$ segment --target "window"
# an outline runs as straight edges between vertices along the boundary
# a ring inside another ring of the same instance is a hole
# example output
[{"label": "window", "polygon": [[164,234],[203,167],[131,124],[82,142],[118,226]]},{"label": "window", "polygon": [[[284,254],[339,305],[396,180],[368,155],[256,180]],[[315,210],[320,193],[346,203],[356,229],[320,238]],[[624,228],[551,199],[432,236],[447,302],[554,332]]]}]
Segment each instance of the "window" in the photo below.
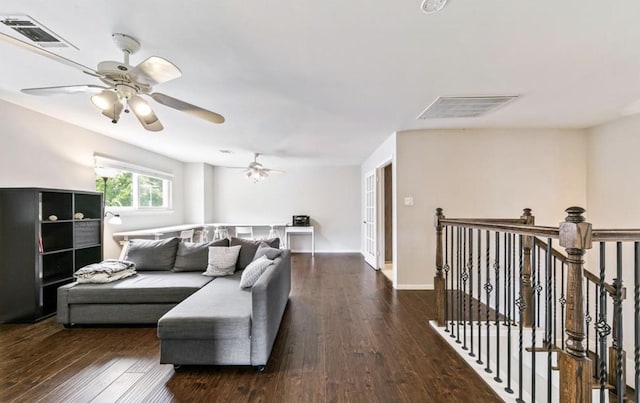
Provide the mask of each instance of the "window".
[{"label": "window", "polygon": [[108,178],[106,182],[101,176],[96,176],[96,190],[105,193],[105,185],[106,183],[105,207],[112,208],[135,209],[171,209],[172,181],[170,174],[149,169],[118,161],[96,156],[96,167],[109,168],[114,176]]}]

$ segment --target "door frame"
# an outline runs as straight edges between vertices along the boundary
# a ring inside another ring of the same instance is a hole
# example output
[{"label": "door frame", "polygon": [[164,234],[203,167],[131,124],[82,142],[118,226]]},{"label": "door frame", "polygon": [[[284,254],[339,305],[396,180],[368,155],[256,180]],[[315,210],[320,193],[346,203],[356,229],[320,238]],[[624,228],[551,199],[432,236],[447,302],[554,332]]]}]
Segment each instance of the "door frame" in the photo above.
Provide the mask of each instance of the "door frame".
[{"label": "door frame", "polygon": [[[376,209],[377,213],[376,222],[376,241],[377,257],[376,262],[378,270],[384,268],[386,260],[385,259],[385,248],[386,244],[385,229],[385,206],[386,202],[385,195],[385,177],[384,172],[386,167],[393,164],[393,160],[390,158],[376,168],[376,174],[378,177],[376,193]],[[395,255],[392,261],[393,271],[395,274]],[[392,240],[393,238],[393,224],[392,226]],[[392,192],[392,202],[393,200],[393,190]],[[393,212],[392,215],[392,221],[393,219]]]}]

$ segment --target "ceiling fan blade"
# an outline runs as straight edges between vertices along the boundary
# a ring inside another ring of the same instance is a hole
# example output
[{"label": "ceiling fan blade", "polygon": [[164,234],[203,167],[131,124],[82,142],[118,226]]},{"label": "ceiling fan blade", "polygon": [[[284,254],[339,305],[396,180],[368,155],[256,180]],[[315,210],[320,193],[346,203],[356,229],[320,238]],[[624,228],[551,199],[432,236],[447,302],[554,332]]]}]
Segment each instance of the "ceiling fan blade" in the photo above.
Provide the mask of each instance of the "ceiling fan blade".
[{"label": "ceiling fan blade", "polygon": [[284,174],[287,172],[283,170],[272,169],[264,169],[270,174]]},{"label": "ceiling fan blade", "polygon": [[93,85],[74,85],[72,86],[56,86],[52,87],[30,88],[22,89],[21,92],[32,95],[53,95],[60,94],[87,93],[92,93],[97,94],[108,88],[103,86]]},{"label": "ceiling fan blade", "polygon": [[150,95],[155,101],[159,103],[177,110],[185,112],[200,118],[217,124],[224,123],[225,119],[222,115],[216,113],[199,107],[177,99],[161,93],[151,93]]},{"label": "ceiling fan blade", "polygon": [[80,70],[89,75],[100,77],[102,76],[93,69],[71,60],[41,48],[0,32],[0,39],[6,42],[20,47],[24,49],[56,61],[65,65],[73,67]]},{"label": "ceiling fan blade", "polygon": [[132,111],[146,130],[151,131],[160,131],[164,129],[158,118],[146,100],[136,94],[127,101]]},{"label": "ceiling fan blade", "polygon": [[163,58],[155,56],[151,56],[136,66],[134,68],[134,72],[137,76],[138,80],[149,85],[154,85],[163,83],[180,77],[182,74],[179,68],[169,61]]}]

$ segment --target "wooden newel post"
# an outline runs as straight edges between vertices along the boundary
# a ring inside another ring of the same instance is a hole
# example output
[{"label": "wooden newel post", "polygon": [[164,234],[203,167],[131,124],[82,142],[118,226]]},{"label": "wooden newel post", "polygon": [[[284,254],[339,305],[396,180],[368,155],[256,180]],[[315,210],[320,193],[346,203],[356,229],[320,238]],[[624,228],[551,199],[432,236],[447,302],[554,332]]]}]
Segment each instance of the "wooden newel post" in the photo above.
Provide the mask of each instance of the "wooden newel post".
[{"label": "wooden newel post", "polygon": [[591,402],[591,391],[592,363],[588,358],[585,343],[585,327],[583,281],[584,277],[583,268],[584,263],[583,259],[586,249],[592,249],[592,231],[591,224],[586,222],[582,214],[586,211],[579,207],[571,207],[566,210],[568,214],[565,221],[559,224],[559,240],[560,246],[564,247],[567,253],[566,318],[566,349],[559,354],[558,362],[560,373],[560,403]]},{"label": "wooden newel post", "polygon": [[[522,288],[521,292],[525,305],[523,313],[523,327],[531,327],[533,323],[533,308],[532,297],[533,293],[531,280],[532,266],[531,252],[533,245],[533,236],[524,236],[523,252]],[[530,225],[535,225],[535,217],[531,214],[532,210],[529,208],[525,208],[521,217],[523,224]]]},{"label": "wooden newel post", "polygon": [[443,227],[441,220],[445,218],[442,208],[437,208],[435,217],[436,239],[436,260],[435,264],[436,268],[436,273],[434,279],[434,286],[436,294],[436,300],[437,318],[438,326],[444,326],[446,313],[445,310],[445,298],[446,288],[445,279],[443,273],[443,250],[442,233]]}]

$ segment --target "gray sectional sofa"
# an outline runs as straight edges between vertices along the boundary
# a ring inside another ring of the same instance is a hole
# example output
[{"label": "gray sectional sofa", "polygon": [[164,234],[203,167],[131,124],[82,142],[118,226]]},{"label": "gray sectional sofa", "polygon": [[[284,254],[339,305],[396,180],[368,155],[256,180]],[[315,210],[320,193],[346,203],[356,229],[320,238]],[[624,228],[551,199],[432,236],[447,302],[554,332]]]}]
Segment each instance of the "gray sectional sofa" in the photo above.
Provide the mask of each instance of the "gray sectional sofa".
[{"label": "gray sectional sofa", "polygon": [[[134,254],[127,254],[127,259],[135,262],[138,257],[141,264],[137,275],[106,284],[68,284],[58,289],[57,320],[67,327],[76,324],[158,324],[158,336],[161,342],[161,363],[180,365],[251,365],[263,369],[267,362],[285,310],[291,287],[291,256],[289,250],[280,250],[273,264],[269,266],[252,287],[243,289],[239,287],[242,271],[251,261],[259,245],[255,242],[232,238],[231,243],[242,246],[237,265],[238,269],[232,276],[208,277],[201,274],[206,267],[193,271],[185,271],[191,266],[200,267],[205,247],[201,245],[196,264],[193,259],[194,253],[181,260],[181,253],[191,246],[181,243],[176,239],[157,241],[129,241],[139,245],[144,242],[152,249],[141,251],[146,254],[143,260]],[[174,249],[172,257],[165,251]],[[159,265],[159,270],[152,270],[154,265]]]}]

